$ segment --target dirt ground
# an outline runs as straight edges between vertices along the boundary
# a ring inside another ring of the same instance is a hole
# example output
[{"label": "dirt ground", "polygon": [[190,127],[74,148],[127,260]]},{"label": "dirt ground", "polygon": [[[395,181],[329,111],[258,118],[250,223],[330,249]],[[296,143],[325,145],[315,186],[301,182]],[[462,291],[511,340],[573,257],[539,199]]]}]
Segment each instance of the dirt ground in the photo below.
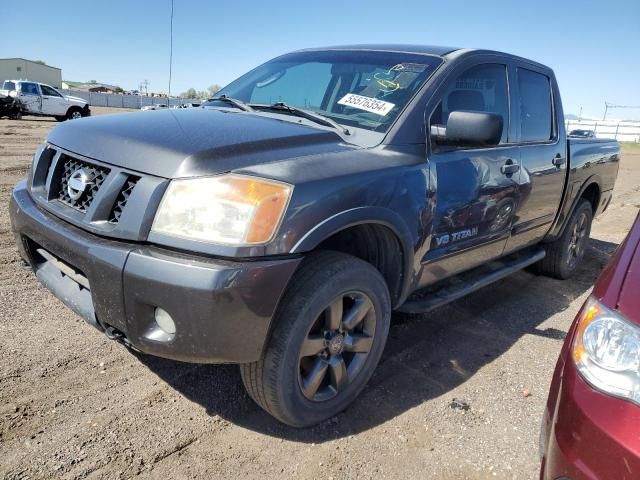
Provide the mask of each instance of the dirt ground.
[{"label": "dirt ground", "polygon": [[[193,365],[135,355],[94,330],[47,292],[20,263],[9,224],[8,201],[13,184],[26,173],[33,152],[56,122],[48,119],[27,118],[22,121],[0,120],[0,477],[12,479],[41,478],[203,478],[403,478],[535,478],[538,470],[538,436],[540,421],[553,368],[566,331],[602,267],[626,233],[640,206],[640,150],[624,153],[613,205],[594,224],[592,241],[586,260],[575,280],[562,282],[523,272],[419,319],[395,319],[382,363],[365,391],[348,411],[312,429],[298,430],[282,426],[257,407],[244,392],[237,367]],[[453,398],[468,402],[468,411],[449,407]],[[111,113],[106,109],[94,108],[94,114]]]}]

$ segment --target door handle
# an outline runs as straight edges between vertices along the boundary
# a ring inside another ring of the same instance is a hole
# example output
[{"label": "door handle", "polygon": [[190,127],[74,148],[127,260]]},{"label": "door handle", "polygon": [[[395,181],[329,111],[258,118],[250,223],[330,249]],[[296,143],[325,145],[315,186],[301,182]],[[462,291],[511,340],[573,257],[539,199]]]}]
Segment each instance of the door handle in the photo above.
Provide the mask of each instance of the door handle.
[{"label": "door handle", "polygon": [[520,165],[516,164],[510,159],[502,166],[501,167],[501,172],[506,175],[511,175],[515,173],[519,170],[520,166]]},{"label": "door handle", "polygon": [[554,166],[559,167],[563,165],[566,161],[566,159],[559,154],[558,154],[553,158],[552,162]]}]

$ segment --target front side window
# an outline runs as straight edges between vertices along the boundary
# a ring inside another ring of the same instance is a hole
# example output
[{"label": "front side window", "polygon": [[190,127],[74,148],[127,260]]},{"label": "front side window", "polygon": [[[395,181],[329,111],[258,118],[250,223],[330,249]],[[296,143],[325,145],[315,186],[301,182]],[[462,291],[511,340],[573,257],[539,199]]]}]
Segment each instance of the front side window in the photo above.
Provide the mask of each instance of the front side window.
[{"label": "front side window", "polygon": [[459,110],[494,113],[501,115],[503,119],[503,130],[500,143],[506,143],[509,123],[509,100],[507,82],[506,66],[501,64],[483,64],[472,67],[464,72],[449,84],[444,93],[440,102],[431,116],[430,125],[446,127],[448,118],[451,112]]},{"label": "front side window", "polygon": [[548,141],[553,137],[552,126],[552,103],[549,77],[526,69],[519,68],[517,73],[519,94],[520,134],[520,142]]},{"label": "front side window", "polygon": [[[397,52],[367,51],[309,51],[289,54],[277,58],[249,72],[218,92],[216,96],[226,95],[249,104],[270,105],[281,102],[294,107],[313,111],[329,118],[340,124],[381,132],[386,131],[418,90],[443,61],[440,57]],[[220,102],[208,101],[203,106],[229,106]]]},{"label": "front side window", "polygon": [[41,85],[42,93],[44,95],[52,96],[61,97],[61,96],[57,91],[50,87],[45,85]]}]

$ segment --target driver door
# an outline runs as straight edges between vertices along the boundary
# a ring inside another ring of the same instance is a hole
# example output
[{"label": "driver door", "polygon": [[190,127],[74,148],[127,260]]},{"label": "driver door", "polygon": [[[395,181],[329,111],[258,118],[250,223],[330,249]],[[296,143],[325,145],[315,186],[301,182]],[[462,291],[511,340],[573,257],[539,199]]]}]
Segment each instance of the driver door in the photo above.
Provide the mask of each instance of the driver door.
[{"label": "driver door", "polygon": [[53,88],[46,85],[40,85],[42,96],[42,113],[49,115],[62,116],[66,114],[67,106],[63,96]]},{"label": "driver door", "polygon": [[[519,149],[511,144],[509,88],[508,84],[507,65],[499,62],[491,63],[476,63],[461,67],[453,73],[436,94],[437,102],[429,118],[428,131],[434,133],[430,140],[429,170],[432,188],[435,192],[432,235],[427,238],[428,250],[423,260],[424,268],[420,283],[424,286],[462,271],[472,268],[502,255],[518,208]],[[502,136],[498,145],[486,147],[469,147],[437,144],[435,140],[435,132],[439,129],[446,128],[448,117],[454,111],[492,112],[501,115],[503,120]]]}]

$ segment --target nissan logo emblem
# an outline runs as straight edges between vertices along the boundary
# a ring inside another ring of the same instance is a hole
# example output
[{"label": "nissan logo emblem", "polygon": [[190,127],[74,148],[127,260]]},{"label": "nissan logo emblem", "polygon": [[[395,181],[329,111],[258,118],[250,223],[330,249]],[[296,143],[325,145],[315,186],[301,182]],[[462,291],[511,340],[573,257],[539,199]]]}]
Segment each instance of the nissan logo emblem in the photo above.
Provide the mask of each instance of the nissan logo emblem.
[{"label": "nissan logo emblem", "polygon": [[72,200],[77,200],[81,197],[85,190],[87,186],[93,184],[89,176],[86,171],[82,167],[72,173],[68,181],[67,188],[67,192],[69,196]]}]

